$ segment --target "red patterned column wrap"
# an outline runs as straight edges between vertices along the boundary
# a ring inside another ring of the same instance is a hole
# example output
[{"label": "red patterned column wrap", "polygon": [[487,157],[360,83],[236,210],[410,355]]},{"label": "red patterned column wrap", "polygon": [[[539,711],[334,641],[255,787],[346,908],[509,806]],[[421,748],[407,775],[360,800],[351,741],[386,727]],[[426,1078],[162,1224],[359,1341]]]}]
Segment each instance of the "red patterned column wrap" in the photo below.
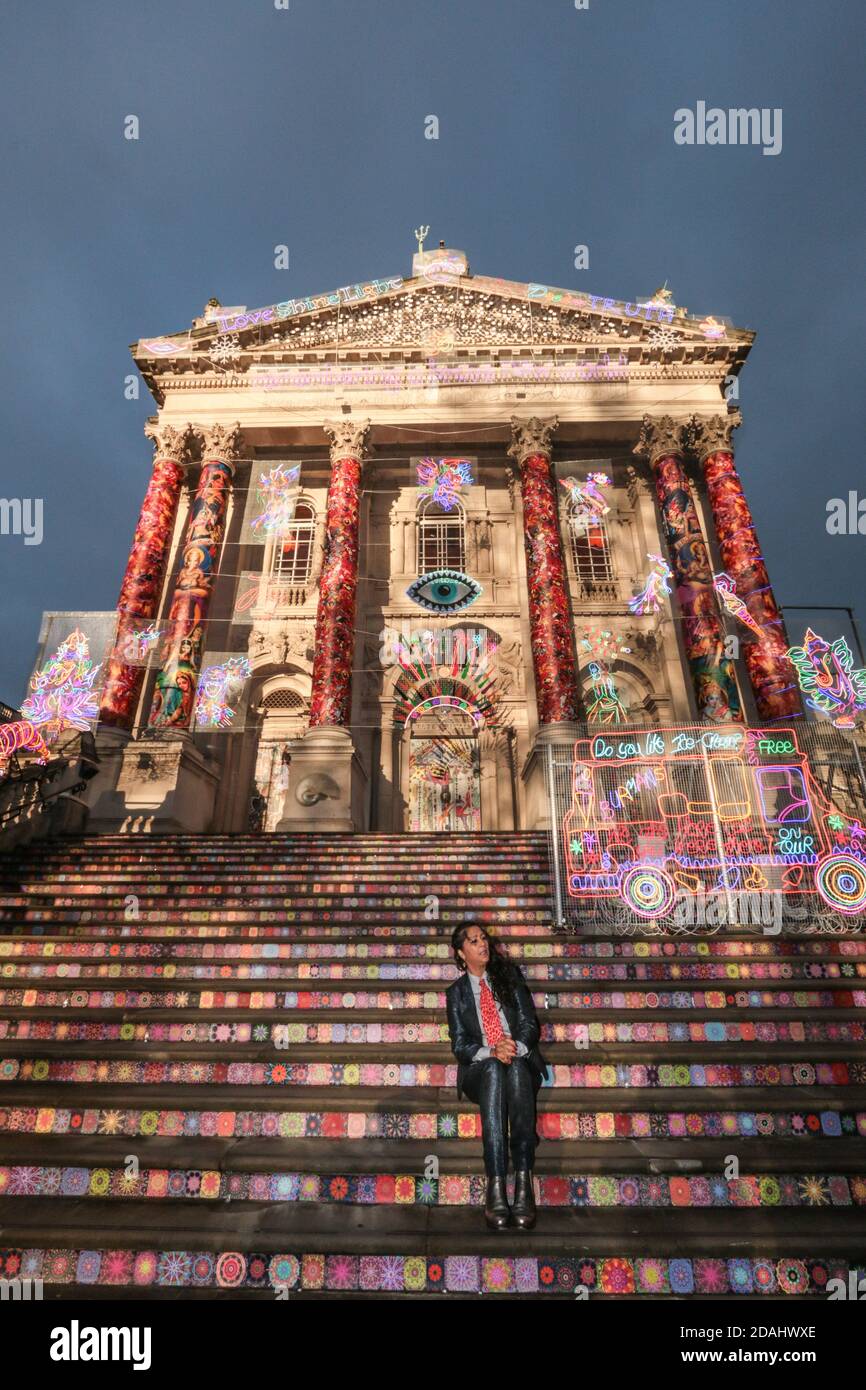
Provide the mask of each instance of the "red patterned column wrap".
[{"label": "red patterned column wrap", "polygon": [[731,429],[740,423],[737,414],[695,421],[695,442],[702,463],[723,566],[762,634],[758,641],[744,640],[742,648],[759,715],[765,721],[779,721],[802,716],[802,707],[793,668],[786,656],[789,643],[781,613],[774,596],[758,541],[752,516],[729,444]]},{"label": "red patterned column wrap", "polygon": [[573,627],[558,520],[557,498],[550,460],[549,439],[558,421],[544,422],[534,418],[524,422],[512,420],[514,441],[509,452],[519,462],[527,573],[530,632],[539,725],[576,721],[583,718],[573,640]]},{"label": "red patterned column wrap", "polygon": [[122,657],[135,630],[148,624],[157,614],[185,470],[179,461],[184,453],[186,432],[165,427],[150,431],[156,449],[152,474],[141,509],[118,601],[118,623],[115,646],[108,663],[107,676],[102,693],[99,718],[102,725],[128,730],[132,728],[144,675],[144,665],[129,665]]},{"label": "red patterned column wrap", "polygon": [[694,686],[699,717],[710,722],[741,721],[743,717],[733,664],[724,654],[724,632],[719,613],[706,544],[682,460],[682,425],[665,416],[655,420],[645,416],[640,441],[635,451],[648,457],[652,468],[682,620],[684,644]]},{"label": "red patterned column wrap", "polygon": [[169,628],[161,649],[161,669],[156,679],[149,723],[155,728],[188,729],[192,718],[204,639],[204,626],[215,580],[231,480],[240,440],[239,428],[217,426],[203,433],[202,466],[198,487],[192,505],[183,548],[182,561],[169,614]]},{"label": "red patterned column wrap", "polygon": [[331,473],[327,500],[325,552],[319,587],[309,724],[311,728],[330,725],[347,726],[351,718],[352,676],[356,598],[358,574],[360,485],[364,444],[370,423],[341,422],[324,428],[331,439]]}]

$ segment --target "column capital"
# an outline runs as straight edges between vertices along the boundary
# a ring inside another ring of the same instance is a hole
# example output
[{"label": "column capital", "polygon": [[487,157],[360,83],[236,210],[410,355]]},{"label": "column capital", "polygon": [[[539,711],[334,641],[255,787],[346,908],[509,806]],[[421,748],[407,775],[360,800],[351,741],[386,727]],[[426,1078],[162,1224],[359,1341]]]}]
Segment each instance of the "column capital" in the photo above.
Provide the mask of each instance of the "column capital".
[{"label": "column capital", "polygon": [[145,436],[154,444],[154,463],[157,459],[166,458],[180,464],[186,462],[191,436],[191,426],[188,424],[179,428],[162,423],[159,418],[146,421],[144,429]]},{"label": "column capital", "polygon": [[512,443],[508,450],[508,454],[513,457],[518,465],[522,465],[526,458],[536,455],[542,455],[549,458],[552,450],[552,436],[559,423],[558,416],[547,418],[531,417],[522,421],[519,417],[511,417]]},{"label": "column capital", "polygon": [[194,435],[200,442],[202,463],[218,461],[234,469],[241,456],[243,444],[243,435],[238,421],[231,425],[214,424],[207,426],[191,426]]},{"label": "column capital", "polygon": [[690,448],[696,455],[701,463],[708,457],[717,452],[732,452],[732,432],[742,424],[742,414],[738,408],[725,415],[721,414],[709,417],[692,416],[688,422],[687,429]]},{"label": "column capital", "polygon": [[685,447],[684,440],[685,421],[675,419],[668,414],[654,417],[647,414],[643,416],[638,443],[632,451],[637,455],[646,457],[651,466],[660,458],[670,456],[682,456]]},{"label": "column capital", "polygon": [[362,421],[348,420],[323,423],[323,429],[330,440],[330,459],[333,464],[344,458],[350,457],[362,461],[367,451],[367,440],[371,424],[369,418]]}]

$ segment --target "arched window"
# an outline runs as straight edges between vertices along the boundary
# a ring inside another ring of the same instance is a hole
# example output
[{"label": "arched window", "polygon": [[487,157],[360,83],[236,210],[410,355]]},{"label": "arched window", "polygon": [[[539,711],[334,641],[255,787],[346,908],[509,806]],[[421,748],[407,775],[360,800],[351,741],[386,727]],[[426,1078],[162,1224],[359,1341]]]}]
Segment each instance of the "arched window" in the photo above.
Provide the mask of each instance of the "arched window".
[{"label": "arched window", "polygon": [[573,563],[576,576],[581,581],[588,582],[612,579],[613,575],[609,538],[605,519],[603,517],[589,524],[577,525],[573,522],[573,503],[569,508],[568,515]]},{"label": "arched window", "polygon": [[275,540],[271,572],[274,577],[285,583],[303,585],[308,581],[312,570],[316,515],[312,502],[300,499],[296,505],[294,517],[286,532]]},{"label": "arched window", "polygon": [[429,499],[419,505],[417,516],[418,539],[417,554],[418,575],[423,575],[442,569],[455,569],[461,571],[465,570],[465,515],[462,504],[458,501],[451,511],[445,511],[438,503]]}]

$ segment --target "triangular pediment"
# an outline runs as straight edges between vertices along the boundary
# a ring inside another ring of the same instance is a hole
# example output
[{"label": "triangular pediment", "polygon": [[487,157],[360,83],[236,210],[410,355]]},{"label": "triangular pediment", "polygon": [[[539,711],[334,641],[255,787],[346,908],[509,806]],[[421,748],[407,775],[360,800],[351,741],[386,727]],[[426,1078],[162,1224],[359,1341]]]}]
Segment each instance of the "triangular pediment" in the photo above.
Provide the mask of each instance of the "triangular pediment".
[{"label": "triangular pediment", "polygon": [[674,357],[694,359],[743,358],[754,336],[712,316],[698,318],[657,297],[631,302],[533,283],[514,282],[482,276],[436,272],[432,277],[392,278],[365,282],[308,298],[294,299],[252,310],[214,305],[186,332],[155,339],[142,338],[131,351],[152,390],[159,376],[224,368],[242,371],[255,364],[330,355],[407,354],[427,355],[525,352],[617,353],[661,363]]}]

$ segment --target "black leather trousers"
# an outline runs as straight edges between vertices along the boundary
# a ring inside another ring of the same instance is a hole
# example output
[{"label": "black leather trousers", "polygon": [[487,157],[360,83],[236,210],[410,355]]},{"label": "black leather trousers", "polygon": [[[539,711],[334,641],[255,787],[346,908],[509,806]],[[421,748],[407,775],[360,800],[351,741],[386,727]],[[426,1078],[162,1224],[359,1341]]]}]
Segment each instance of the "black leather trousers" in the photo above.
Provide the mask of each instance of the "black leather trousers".
[{"label": "black leather trousers", "polygon": [[488,1176],[507,1177],[507,1138],[510,1128],[510,1147],[514,1170],[533,1168],[536,1143],[536,1096],[540,1081],[524,1057],[514,1058],[508,1065],[492,1057],[471,1064],[464,1077],[462,1088],[465,1095],[480,1106],[485,1169]]}]

